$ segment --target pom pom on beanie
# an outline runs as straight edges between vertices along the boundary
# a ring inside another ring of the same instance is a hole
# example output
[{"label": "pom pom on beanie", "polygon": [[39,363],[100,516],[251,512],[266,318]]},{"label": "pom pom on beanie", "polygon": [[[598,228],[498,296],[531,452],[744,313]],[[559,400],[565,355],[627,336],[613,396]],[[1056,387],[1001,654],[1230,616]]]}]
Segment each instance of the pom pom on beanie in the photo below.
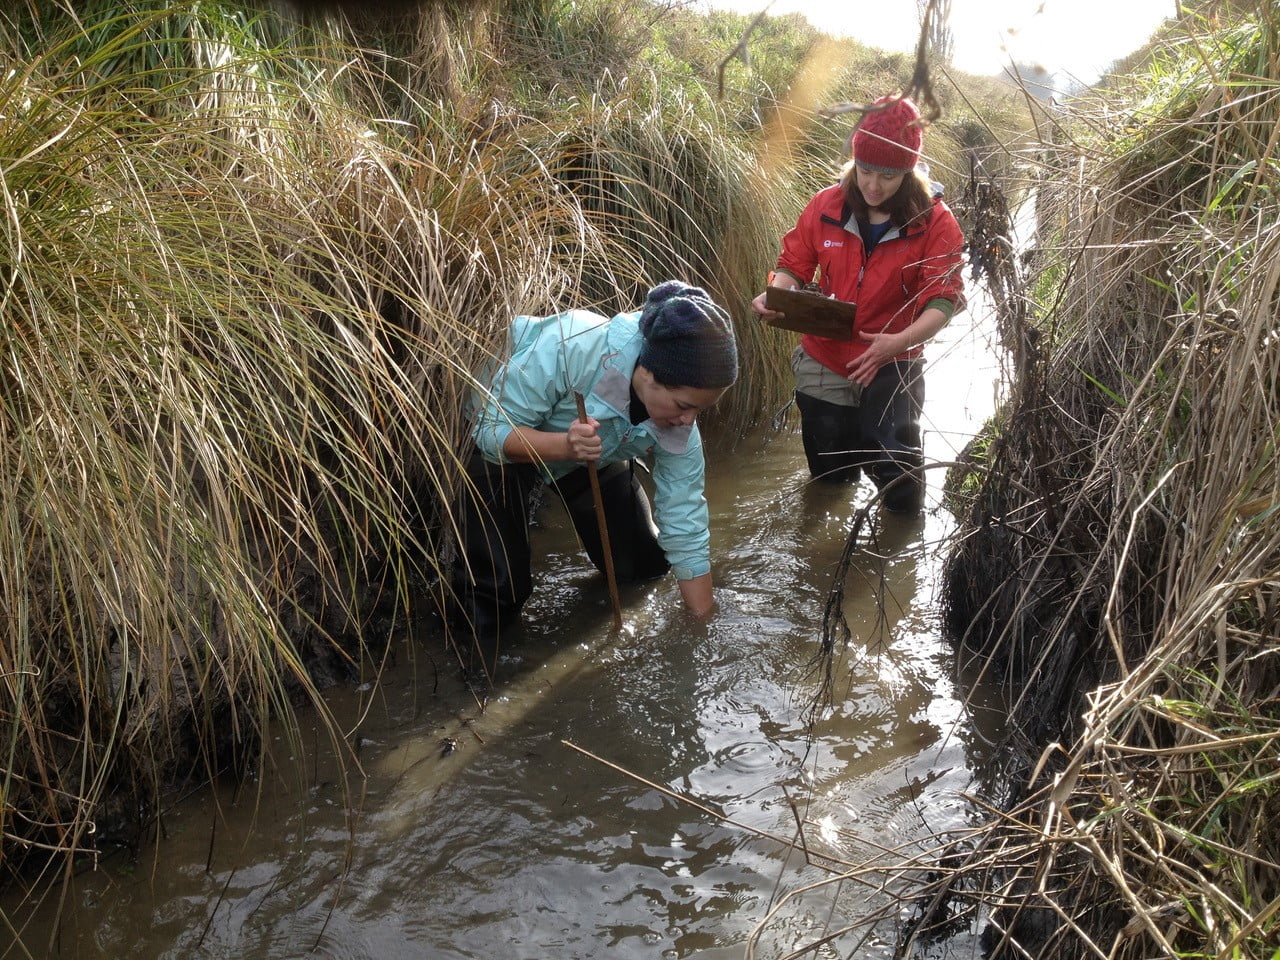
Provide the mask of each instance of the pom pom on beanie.
[{"label": "pom pom on beanie", "polygon": [[918,108],[910,98],[897,99],[887,96],[877,99],[873,105],[882,108],[867,112],[851,136],[851,148],[854,161],[865,169],[888,174],[907,173],[914,169],[920,158],[923,136]]},{"label": "pom pom on beanie", "polygon": [[734,383],[738,373],[736,342],[728,313],[713,301],[704,289],[673,280],[658,285],[649,291],[641,311],[639,326],[644,342],[637,362],[650,371],[658,382],[668,387],[725,388]]}]

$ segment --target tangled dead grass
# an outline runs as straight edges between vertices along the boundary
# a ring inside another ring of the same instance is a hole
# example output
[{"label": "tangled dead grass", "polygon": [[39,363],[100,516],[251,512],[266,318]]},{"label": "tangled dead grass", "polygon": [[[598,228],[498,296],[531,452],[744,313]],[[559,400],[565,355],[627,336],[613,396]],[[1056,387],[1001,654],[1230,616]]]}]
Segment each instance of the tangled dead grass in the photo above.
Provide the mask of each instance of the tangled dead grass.
[{"label": "tangled dead grass", "polygon": [[1039,151],[1039,247],[1023,259],[994,242],[986,267],[1013,369],[1011,397],[983,457],[945,574],[946,615],[963,659],[987,682],[1005,690],[1011,729],[1009,790],[993,802],[986,825],[961,837],[939,838],[932,870],[908,869],[891,883],[909,920],[897,936],[900,957],[960,927],[981,928],[988,955],[1000,957],[1274,957],[1280,931],[1280,679],[1280,473],[1275,466],[1280,429],[1280,156],[1280,51],[1274,2],[1233,25],[1209,24],[1155,54],[1140,86],[1073,106],[1076,116],[1051,116],[1058,142]]},{"label": "tangled dead grass", "polygon": [[1176,90],[1171,99],[1122,112],[1101,100],[1088,118],[1108,133],[1094,155],[1078,151],[1044,188],[1041,315],[1032,328],[1011,301],[1005,314],[1020,376],[1005,428],[988,453],[988,473],[948,572],[949,617],[963,649],[1008,691],[1026,785],[946,885],[981,892],[992,953],[1011,956],[1267,956],[1280,929],[1280,843],[1269,825],[1280,808],[1280,655],[1276,642],[1280,573],[1280,478],[1275,467],[1280,400],[1280,240],[1274,184],[1280,99],[1274,9],[1260,18],[1211,39],[1225,59],[1184,48],[1159,76]]}]

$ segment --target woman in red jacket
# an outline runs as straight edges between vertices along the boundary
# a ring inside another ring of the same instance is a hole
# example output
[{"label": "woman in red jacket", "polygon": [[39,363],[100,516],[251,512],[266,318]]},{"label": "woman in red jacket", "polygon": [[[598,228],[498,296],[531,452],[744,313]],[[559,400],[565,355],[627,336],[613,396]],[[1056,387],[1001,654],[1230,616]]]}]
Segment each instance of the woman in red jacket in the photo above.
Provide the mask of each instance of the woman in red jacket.
[{"label": "woman in red jacket", "polygon": [[[963,235],[951,211],[917,168],[922,142],[920,115],[911,99],[883,97],[875,103],[851,136],[852,156],[837,184],[814,195],[787,236],[769,284],[794,289],[816,281],[822,293],[857,305],[850,341],[805,334],[792,357],[804,447],[811,475],[823,482],[856,482],[863,469],[883,493],[884,507],[895,512],[919,512],[924,492],[920,419],[924,395],[922,348],[964,304],[962,273]],[[766,319],[774,316],[760,293],[752,307]]]}]

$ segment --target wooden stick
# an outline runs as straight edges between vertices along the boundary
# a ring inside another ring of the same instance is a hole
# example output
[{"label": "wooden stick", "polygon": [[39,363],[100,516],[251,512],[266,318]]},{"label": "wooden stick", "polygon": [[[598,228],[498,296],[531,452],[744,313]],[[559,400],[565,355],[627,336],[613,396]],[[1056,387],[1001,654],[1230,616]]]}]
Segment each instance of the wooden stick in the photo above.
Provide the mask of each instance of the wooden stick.
[{"label": "wooden stick", "polygon": [[[597,467],[593,460],[587,466],[591,485],[604,558],[605,572],[613,608],[614,628],[620,630],[622,626],[622,617],[619,593],[614,569],[613,560]],[[575,396],[579,416],[581,423],[588,423],[588,418],[583,395],[575,390]]]}]

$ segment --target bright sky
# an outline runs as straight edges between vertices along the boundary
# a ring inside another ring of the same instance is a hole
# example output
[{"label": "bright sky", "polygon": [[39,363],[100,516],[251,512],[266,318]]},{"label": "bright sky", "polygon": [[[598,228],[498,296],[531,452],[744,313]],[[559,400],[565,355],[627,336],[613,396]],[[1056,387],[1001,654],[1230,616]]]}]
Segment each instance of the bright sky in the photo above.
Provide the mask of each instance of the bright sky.
[{"label": "bright sky", "polygon": [[[950,25],[955,42],[954,65],[965,72],[998,76],[1011,61],[1043,65],[1050,73],[1062,72],[1091,83],[1110,63],[1141,46],[1164,18],[1175,15],[1176,0],[951,0]],[[846,35],[865,44],[891,50],[913,51],[918,37],[918,12],[916,0],[774,0],[768,14],[803,13],[814,25],[834,35]],[[761,11],[769,0],[701,0],[706,5],[749,13]]]}]

